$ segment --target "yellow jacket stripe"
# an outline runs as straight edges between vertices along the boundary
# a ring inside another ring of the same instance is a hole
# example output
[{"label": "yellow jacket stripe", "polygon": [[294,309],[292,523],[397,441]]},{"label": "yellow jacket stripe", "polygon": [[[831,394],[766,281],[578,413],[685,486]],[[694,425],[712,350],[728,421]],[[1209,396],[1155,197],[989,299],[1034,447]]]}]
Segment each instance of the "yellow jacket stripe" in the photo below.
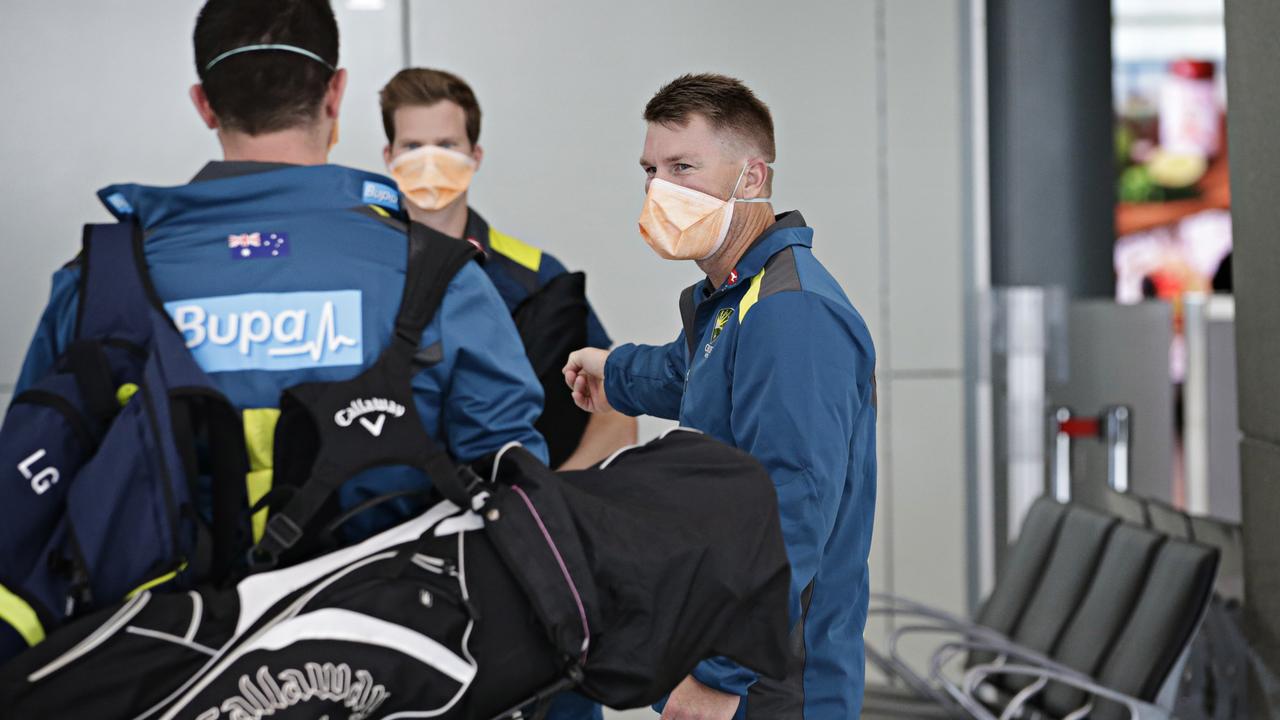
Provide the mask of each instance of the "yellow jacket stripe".
[{"label": "yellow jacket stripe", "polygon": [[489,248],[536,273],[540,268],[542,254],[541,250],[511,236],[491,228],[489,234]]},{"label": "yellow jacket stripe", "polygon": [[766,272],[763,268],[759,273],[752,278],[748,289],[739,303],[739,325],[745,320],[747,314],[752,307],[758,301],[761,287]]}]

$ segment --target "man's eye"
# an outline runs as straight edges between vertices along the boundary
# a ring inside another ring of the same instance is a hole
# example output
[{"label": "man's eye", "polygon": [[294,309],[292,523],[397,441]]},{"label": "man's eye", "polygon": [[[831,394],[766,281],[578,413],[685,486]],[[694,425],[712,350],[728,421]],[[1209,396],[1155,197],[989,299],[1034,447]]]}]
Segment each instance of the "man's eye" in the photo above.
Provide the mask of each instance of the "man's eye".
[{"label": "man's eye", "polygon": [[409,142],[404,145],[407,150],[414,150],[420,148],[422,145],[416,142]]},{"label": "man's eye", "polygon": [[676,172],[685,172],[692,169],[692,166],[687,164],[681,163],[677,163],[673,165],[673,170]]},{"label": "man's eye", "polygon": [[656,167],[650,166],[646,166],[644,169],[646,176],[653,177],[656,173]]},{"label": "man's eye", "polygon": [[445,141],[438,143],[438,147],[445,149],[453,149],[457,147],[457,143],[450,141]]}]

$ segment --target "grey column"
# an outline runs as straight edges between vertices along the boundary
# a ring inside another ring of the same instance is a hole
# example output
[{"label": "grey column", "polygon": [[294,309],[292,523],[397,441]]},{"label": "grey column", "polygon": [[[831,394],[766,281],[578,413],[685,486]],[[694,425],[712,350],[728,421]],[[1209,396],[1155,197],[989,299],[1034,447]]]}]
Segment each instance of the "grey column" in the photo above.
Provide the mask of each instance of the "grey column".
[{"label": "grey column", "polygon": [[1241,445],[1242,511],[1245,545],[1247,611],[1253,642],[1271,668],[1280,668],[1280,243],[1275,236],[1280,228],[1280,84],[1277,80],[1280,52],[1276,32],[1280,25],[1280,3],[1251,0],[1227,0],[1226,9],[1228,88],[1230,100],[1229,134],[1235,253],[1233,264],[1236,304],[1236,336],[1240,426],[1244,437]]},{"label": "grey column", "polygon": [[1065,287],[1069,297],[1100,297],[1113,295],[1114,197],[1115,188],[1111,91],[1110,2],[1106,0],[988,0],[988,31],[992,286],[1032,285]]}]

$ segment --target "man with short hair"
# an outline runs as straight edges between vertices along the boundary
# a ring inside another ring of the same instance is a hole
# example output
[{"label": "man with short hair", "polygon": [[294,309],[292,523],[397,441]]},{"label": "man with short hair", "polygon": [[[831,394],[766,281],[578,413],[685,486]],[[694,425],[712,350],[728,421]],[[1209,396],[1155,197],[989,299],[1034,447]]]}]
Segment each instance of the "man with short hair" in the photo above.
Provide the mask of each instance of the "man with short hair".
[{"label": "man with short hair", "polygon": [[[528,299],[568,270],[557,258],[493,227],[467,203],[471,179],[482,163],[483,149],[478,143],[481,126],[481,109],[472,88],[459,76],[438,69],[410,68],[398,72],[380,91],[382,119],[388,142],[384,150],[384,161],[401,185],[409,217],[448,236],[468,240],[484,252],[486,259],[484,267],[512,314]],[[551,415],[539,423],[552,446],[552,461],[567,470],[585,468],[608,457],[615,451],[636,441],[636,420],[619,413],[592,414],[576,442],[561,449],[556,431],[541,424],[561,420]],[[588,305],[586,323],[586,345],[606,350],[613,344],[593,310]],[[569,405],[562,410],[577,415],[580,411]],[[557,398],[548,396],[548,414]],[[556,332],[559,328],[545,327],[544,332]],[[558,379],[550,380],[558,392]],[[548,368],[553,374],[560,362]]]},{"label": "man with short hair", "polygon": [[707,277],[684,291],[680,303],[684,330],[667,346],[622,345],[611,352],[588,348],[572,353],[563,371],[579,406],[591,411],[610,410],[675,419],[753,454],[774,480],[792,574],[793,641],[797,651],[785,682],[761,678],[723,657],[705,661],[671,693],[662,710],[663,720],[747,718],[845,720],[859,716],[864,678],[863,634],[868,604],[868,558],[875,504],[875,354],[869,331],[841,288],[811,252],[813,232],[796,210],[775,216],[768,200],[775,152],[770,110],[741,82],[718,74],[684,75],[660,89],[644,110],[648,128],[641,163],[646,175],[646,197],[639,221],[641,237],[664,259],[695,261]]},{"label": "man with short hair", "polygon": [[[387,177],[325,163],[334,142],[347,75],[338,65],[339,35],[334,15],[327,0],[210,0],[201,9],[193,35],[198,82],[189,92],[199,116],[216,133],[226,159],[208,163],[189,184],[174,187],[112,186],[99,192],[106,206],[123,222],[138,222],[145,236],[144,252],[156,292],[186,339],[190,352],[235,407],[243,412],[250,459],[249,503],[270,491],[273,430],[281,391],[299,383],[347,380],[371,365],[390,342],[404,284],[407,258],[407,224],[396,219],[399,195]],[[469,263],[449,282],[438,313],[424,332],[413,381],[417,410],[427,430],[460,462],[473,461],[516,441],[543,458],[547,449],[533,425],[541,410],[543,397],[502,299],[477,263]],[[51,298],[26,357],[17,393],[45,374],[74,337],[80,269],[75,263],[55,274]],[[416,468],[387,468],[365,472],[342,485],[337,498],[344,509],[400,490],[426,490],[430,481]],[[343,527],[351,540],[399,522],[415,511],[414,503],[403,497],[359,514]]]}]

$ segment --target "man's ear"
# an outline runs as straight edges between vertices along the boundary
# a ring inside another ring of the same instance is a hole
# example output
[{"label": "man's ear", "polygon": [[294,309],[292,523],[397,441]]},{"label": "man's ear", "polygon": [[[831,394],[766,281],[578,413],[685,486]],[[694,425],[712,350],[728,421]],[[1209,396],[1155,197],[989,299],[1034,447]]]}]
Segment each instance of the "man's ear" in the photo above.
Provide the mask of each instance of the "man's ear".
[{"label": "man's ear", "polygon": [[762,198],[771,196],[771,179],[772,171],[768,164],[762,159],[756,158],[749,161],[742,183],[742,194],[744,198]]},{"label": "man's ear", "polygon": [[481,164],[484,154],[483,146],[477,144],[473,146],[472,157],[475,162],[475,170],[478,170]]},{"label": "man's ear", "polygon": [[201,83],[196,83],[190,87],[189,96],[198,114],[209,129],[216,130],[219,126],[218,120],[216,115],[213,111]]},{"label": "man's ear", "polygon": [[389,167],[392,160],[392,148],[391,144],[384,145],[383,151],[384,165]]},{"label": "man's ear", "polygon": [[328,84],[324,98],[323,109],[328,118],[337,118],[346,88],[348,76],[345,68],[340,68],[334,74]]}]

